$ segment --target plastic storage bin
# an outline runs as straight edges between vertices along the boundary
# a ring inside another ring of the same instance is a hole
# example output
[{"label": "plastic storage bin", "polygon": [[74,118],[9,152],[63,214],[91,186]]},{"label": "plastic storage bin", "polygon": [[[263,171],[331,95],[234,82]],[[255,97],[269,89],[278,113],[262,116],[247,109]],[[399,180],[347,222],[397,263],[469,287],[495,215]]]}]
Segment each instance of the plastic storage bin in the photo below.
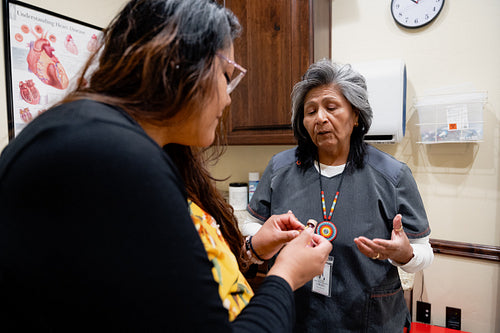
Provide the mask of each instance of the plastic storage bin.
[{"label": "plastic storage bin", "polygon": [[416,99],[414,105],[417,110],[419,118],[419,124],[421,139],[420,143],[428,144],[445,143],[480,142],[483,138],[483,106],[487,99],[487,92],[474,92],[472,93],[443,95],[427,96]]}]

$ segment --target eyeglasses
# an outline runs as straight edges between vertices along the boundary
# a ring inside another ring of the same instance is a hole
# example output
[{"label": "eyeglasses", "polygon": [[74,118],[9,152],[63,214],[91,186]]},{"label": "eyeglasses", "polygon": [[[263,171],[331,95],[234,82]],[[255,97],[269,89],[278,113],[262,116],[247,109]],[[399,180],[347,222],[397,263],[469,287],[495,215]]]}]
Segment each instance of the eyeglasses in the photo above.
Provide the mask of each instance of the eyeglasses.
[{"label": "eyeglasses", "polygon": [[235,77],[235,73],[233,73],[233,78],[231,78],[227,77],[228,81],[229,81],[227,87],[227,93],[230,94],[236,87],[245,75],[247,72],[247,70],[235,62],[227,58],[223,55],[217,52],[217,56],[226,61],[230,64],[234,66],[235,70],[239,70],[239,72]]}]

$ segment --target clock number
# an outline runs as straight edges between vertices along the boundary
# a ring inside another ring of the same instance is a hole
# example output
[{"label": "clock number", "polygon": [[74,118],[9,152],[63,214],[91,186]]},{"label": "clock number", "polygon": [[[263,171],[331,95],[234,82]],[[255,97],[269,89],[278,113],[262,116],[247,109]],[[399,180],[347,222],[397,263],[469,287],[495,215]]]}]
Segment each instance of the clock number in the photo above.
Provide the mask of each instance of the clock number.
[{"label": "clock number", "polygon": [[415,18],[414,23],[417,24],[418,24],[419,21],[418,18]]},{"label": "clock number", "polygon": [[428,20],[429,19],[429,15],[427,14],[425,14],[425,19]]}]

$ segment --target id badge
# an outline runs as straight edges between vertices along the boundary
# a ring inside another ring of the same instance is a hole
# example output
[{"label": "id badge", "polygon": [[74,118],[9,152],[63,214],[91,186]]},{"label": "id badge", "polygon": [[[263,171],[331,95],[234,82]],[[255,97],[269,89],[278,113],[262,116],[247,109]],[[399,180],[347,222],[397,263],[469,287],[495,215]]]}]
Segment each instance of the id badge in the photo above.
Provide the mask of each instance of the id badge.
[{"label": "id badge", "polygon": [[332,269],[334,260],[334,256],[329,256],[327,261],[325,264],[323,273],[313,278],[312,287],[312,291],[319,294],[329,297],[331,296],[332,276]]}]

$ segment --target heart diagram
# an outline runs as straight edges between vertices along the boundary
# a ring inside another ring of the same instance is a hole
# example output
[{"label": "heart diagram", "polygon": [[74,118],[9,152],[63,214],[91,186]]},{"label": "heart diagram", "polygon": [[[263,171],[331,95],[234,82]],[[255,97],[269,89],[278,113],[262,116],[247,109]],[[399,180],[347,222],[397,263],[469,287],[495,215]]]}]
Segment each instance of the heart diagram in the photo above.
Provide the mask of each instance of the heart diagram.
[{"label": "heart diagram", "polygon": [[54,54],[55,49],[47,38],[47,35],[39,25],[37,25],[34,31],[30,29],[32,33],[36,38],[36,41],[31,41],[29,45],[30,49],[27,58],[28,66],[29,70],[33,73],[44,83],[58,89],[65,89],[68,87],[69,81],[68,77],[64,68],[58,59]]},{"label": "heart diagram", "polygon": [[33,80],[30,79],[25,81],[26,82],[20,81],[19,84],[20,94],[23,100],[30,104],[35,105],[39,103],[40,99],[40,94],[33,81]]},{"label": "heart diagram", "polygon": [[91,37],[91,38],[87,44],[87,50],[92,53],[96,51],[98,49],[99,45],[97,37],[94,33]]},{"label": "heart diagram", "polygon": [[76,44],[75,43],[71,34],[68,34],[66,37],[64,44],[65,46],[68,51],[69,52],[75,55],[78,55],[78,49]]},{"label": "heart diagram", "polygon": [[24,108],[19,110],[21,118],[25,123],[29,123],[32,119],[33,117],[29,109],[30,108]]}]

